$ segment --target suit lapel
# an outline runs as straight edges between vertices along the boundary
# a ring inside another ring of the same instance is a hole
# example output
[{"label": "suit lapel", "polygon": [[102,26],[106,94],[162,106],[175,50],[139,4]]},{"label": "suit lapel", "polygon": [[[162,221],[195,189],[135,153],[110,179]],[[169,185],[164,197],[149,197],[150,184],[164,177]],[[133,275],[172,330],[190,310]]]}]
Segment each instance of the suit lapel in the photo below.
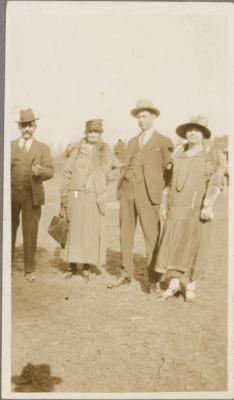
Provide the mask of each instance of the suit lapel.
[{"label": "suit lapel", "polygon": [[127,156],[126,164],[128,164],[131,159],[132,153],[135,151],[133,150],[138,150],[139,148],[138,144],[139,136],[139,135],[137,136],[132,139],[131,146],[129,149]]},{"label": "suit lapel", "polygon": [[[39,142],[37,140],[33,139],[33,141],[29,151],[30,158],[32,163],[34,162],[36,157],[38,153],[39,147]],[[19,145],[19,139],[15,139],[17,140],[12,141],[11,152],[11,160],[13,160],[17,149]]]},{"label": "suit lapel", "polygon": [[151,149],[152,149],[152,147],[158,144],[159,146],[159,140],[158,135],[156,131],[154,131],[150,139],[149,140],[142,149],[142,154],[143,158],[147,158],[146,157]]},{"label": "suit lapel", "polygon": [[31,147],[29,151],[30,159],[31,159],[31,163],[33,163],[34,162],[38,152],[39,146],[38,140],[37,142],[34,138],[31,146]]},{"label": "suit lapel", "polygon": [[129,145],[126,156],[126,161],[125,166],[121,172],[120,175],[117,186],[117,190],[119,190],[120,187],[124,178],[126,172],[133,153],[135,149],[137,149],[140,147],[138,146],[139,134],[132,139],[130,144]]}]

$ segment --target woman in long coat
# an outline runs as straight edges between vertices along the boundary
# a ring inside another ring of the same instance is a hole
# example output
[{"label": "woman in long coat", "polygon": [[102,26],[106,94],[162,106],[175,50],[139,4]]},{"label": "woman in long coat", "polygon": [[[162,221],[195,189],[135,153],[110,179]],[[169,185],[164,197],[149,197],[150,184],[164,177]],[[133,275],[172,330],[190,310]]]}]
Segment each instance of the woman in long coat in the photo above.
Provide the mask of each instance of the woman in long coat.
[{"label": "woman in long coat", "polygon": [[69,229],[67,241],[65,248],[65,261],[69,263],[69,269],[71,273],[75,273],[77,263],[83,264],[83,275],[86,281],[88,281],[90,264],[98,266],[106,264],[106,252],[105,221],[107,194],[107,177],[109,172],[111,159],[111,154],[109,146],[101,140],[101,135],[103,131],[102,120],[91,120],[86,122],[85,137],[79,142],[69,146],[68,155],[68,159],[65,165],[61,193],[61,205],[67,209],[69,224]]},{"label": "woman in long coat", "polygon": [[171,185],[171,187],[166,189],[161,209],[161,213],[166,219],[156,262],[155,271],[161,275],[161,281],[169,287],[158,295],[158,300],[166,300],[185,288],[185,300],[190,301],[195,300],[195,291],[196,281],[200,274],[201,268],[205,265],[208,246],[208,241],[211,222],[214,216],[213,206],[222,186],[223,166],[219,154],[213,145],[206,146],[204,139],[209,139],[211,135],[206,122],[202,117],[194,117],[190,122],[179,126],[176,130],[177,135],[188,141],[182,151],[175,154]]}]

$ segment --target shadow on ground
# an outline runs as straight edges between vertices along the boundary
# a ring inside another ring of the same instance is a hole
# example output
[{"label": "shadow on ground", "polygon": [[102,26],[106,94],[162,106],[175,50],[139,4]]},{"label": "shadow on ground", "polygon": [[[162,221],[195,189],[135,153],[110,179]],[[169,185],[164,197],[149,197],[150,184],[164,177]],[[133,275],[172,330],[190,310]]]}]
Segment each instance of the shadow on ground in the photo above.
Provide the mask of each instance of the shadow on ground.
[{"label": "shadow on ground", "polygon": [[15,384],[14,392],[50,392],[54,391],[55,385],[61,383],[62,379],[59,377],[51,376],[51,370],[49,364],[39,364],[33,365],[35,364],[28,363],[22,370],[21,374],[18,376],[12,376],[12,383]]},{"label": "shadow on ground", "polygon": [[[63,260],[62,255],[63,250],[59,246],[55,248],[53,253],[49,252],[49,251],[42,247],[37,247],[36,258],[36,268],[43,272],[48,271],[51,267],[63,273],[68,272],[68,264]],[[149,285],[148,272],[147,267],[146,258],[140,254],[134,252],[134,267],[133,276],[135,280],[139,282],[142,292],[149,292]],[[121,273],[121,253],[108,248],[107,251],[107,264],[103,267],[108,274],[116,278],[120,277]],[[23,271],[23,246],[15,248],[14,262],[13,266],[14,270]],[[94,265],[90,265],[90,272],[96,275],[100,275],[101,273],[100,267]],[[77,264],[76,275],[82,275],[83,268],[82,264]],[[151,283],[155,280],[151,272]]]}]

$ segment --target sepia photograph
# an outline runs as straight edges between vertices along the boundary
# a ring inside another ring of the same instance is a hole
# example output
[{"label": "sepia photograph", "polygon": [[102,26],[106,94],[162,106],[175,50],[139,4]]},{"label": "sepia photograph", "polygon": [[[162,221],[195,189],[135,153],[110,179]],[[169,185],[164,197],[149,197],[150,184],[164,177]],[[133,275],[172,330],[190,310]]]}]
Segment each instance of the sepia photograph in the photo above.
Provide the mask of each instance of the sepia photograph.
[{"label": "sepia photograph", "polygon": [[4,135],[2,293],[2,398],[10,399],[232,399],[234,395],[233,319],[234,291],[233,254],[231,240],[234,234],[230,204],[233,197],[231,181],[233,118],[234,69],[233,4],[217,2],[71,1],[8,1],[6,9]]}]

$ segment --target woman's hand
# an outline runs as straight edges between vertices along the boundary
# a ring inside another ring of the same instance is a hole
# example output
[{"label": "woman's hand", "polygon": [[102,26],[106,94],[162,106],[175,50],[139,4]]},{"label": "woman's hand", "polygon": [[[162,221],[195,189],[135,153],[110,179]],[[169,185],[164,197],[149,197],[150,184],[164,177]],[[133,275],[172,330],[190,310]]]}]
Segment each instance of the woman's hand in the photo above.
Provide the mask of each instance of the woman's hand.
[{"label": "woman's hand", "polygon": [[200,215],[202,220],[209,221],[211,221],[214,217],[214,215],[213,210],[211,206],[203,206],[202,210],[201,211],[201,215]]},{"label": "woman's hand", "polygon": [[161,204],[160,207],[160,216],[163,221],[167,220],[166,219],[167,213],[167,208],[165,204]]},{"label": "woman's hand", "polygon": [[62,209],[63,208],[67,209],[68,203],[68,197],[66,196],[62,196],[61,199],[60,205]]}]

